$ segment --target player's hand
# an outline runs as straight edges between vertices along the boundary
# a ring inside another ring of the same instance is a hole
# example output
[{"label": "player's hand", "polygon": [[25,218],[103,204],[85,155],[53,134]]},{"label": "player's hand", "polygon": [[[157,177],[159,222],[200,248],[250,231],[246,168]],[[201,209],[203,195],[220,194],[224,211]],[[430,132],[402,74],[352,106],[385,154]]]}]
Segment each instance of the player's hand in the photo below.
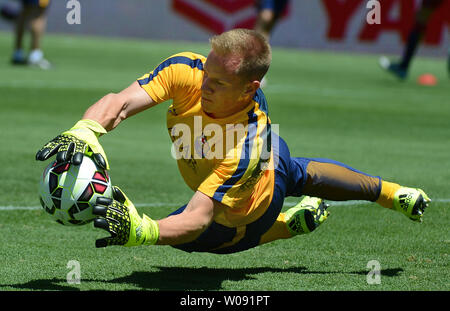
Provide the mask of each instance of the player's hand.
[{"label": "player's hand", "polygon": [[93,209],[93,214],[99,216],[94,221],[94,227],[106,230],[110,233],[110,236],[96,240],[96,248],[114,245],[132,246],[145,245],[154,245],[158,241],[159,235],[159,228],[157,222],[144,215],[140,217],[134,205],[118,187],[113,186],[113,199],[102,197],[98,198]]},{"label": "player's hand", "polygon": [[84,155],[92,156],[97,165],[105,169],[109,169],[109,165],[104,151],[97,138],[102,134],[106,134],[106,130],[99,124],[92,120],[80,120],[74,127],[58,136],[43,146],[36,154],[36,160],[44,161],[56,154],[56,161],[59,163],[69,161],[76,165],[81,164]]}]

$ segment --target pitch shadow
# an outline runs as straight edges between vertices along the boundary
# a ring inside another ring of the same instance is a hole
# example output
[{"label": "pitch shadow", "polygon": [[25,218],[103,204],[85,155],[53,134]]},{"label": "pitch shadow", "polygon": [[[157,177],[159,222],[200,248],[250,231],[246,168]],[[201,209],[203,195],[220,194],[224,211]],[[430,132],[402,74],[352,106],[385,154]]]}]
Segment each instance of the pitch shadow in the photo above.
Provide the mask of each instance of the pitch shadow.
[{"label": "pitch shadow", "polygon": [[[267,272],[274,273],[322,274],[348,274],[367,275],[367,270],[349,272],[341,271],[311,271],[304,267],[278,268],[265,267],[245,268],[213,268],[203,267],[199,268],[181,267],[164,267],[154,266],[158,271],[136,271],[127,276],[109,280],[87,279],[81,278],[81,284],[88,282],[130,285],[136,287],[140,290],[184,291],[189,290],[222,290],[222,281],[239,281],[256,279],[256,275]],[[67,283],[65,279],[51,278],[53,279],[44,279],[32,280],[28,282],[19,284],[0,284],[0,287],[8,286],[20,290],[38,290],[61,291],[78,291],[81,289]],[[391,269],[380,270],[381,276],[396,277],[404,270],[400,268],[395,268]]]}]

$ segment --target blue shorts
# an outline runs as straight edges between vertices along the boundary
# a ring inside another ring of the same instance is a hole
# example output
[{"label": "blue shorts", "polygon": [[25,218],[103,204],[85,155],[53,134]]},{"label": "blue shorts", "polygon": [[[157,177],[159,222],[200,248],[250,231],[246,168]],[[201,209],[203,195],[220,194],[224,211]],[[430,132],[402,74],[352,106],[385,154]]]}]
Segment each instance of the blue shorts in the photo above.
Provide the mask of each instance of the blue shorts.
[{"label": "blue shorts", "polygon": [[278,15],[282,13],[286,7],[289,1],[290,0],[259,0],[256,5],[259,12],[260,11],[265,9],[269,9],[273,11],[274,11],[275,15]]},{"label": "blue shorts", "polygon": [[[302,188],[306,180],[306,168],[310,160],[307,158],[291,158],[287,144],[277,136],[272,137],[274,156],[274,162],[277,163],[275,171],[275,182],[272,201],[266,211],[260,218],[246,226],[244,237],[235,244],[222,248],[217,248],[226,242],[231,242],[237,233],[237,229],[224,226],[215,222],[213,222],[195,241],[174,246],[175,248],[189,252],[208,252],[222,254],[233,253],[249,249],[258,245],[262,235],[267,232],[276,220],[282,209],[285,197],[290,196],[295,196],[297,197],[302,195]],[[175,211],[169,215],[179,214],[185,209],[186,205]]]}]

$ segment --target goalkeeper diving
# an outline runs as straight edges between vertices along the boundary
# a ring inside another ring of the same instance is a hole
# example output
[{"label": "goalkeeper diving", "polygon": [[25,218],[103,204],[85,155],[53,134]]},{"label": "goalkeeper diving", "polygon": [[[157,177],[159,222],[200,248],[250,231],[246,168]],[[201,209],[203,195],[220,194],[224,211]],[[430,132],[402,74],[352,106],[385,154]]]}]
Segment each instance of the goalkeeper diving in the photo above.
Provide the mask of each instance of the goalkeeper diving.
[{"label": "goalkeeper diving", "polygon": [[[222,254],[240,252],[276,240],[314,232],[329,216],[327,201],[367,200],[402,214],[414,221],[421,223],[425,209],[431,201],[422,189],[403,186],[363,172],[342,163],[330,159],[297,157],[292,155],[285,141],[272,130],[273,124],[269,117],[269,107],[260,84],[271,63],[271,49],[267,39],[256,31],[245,29],[234,29],[210,38],[211,49],[207,57],[191,52],[183,52],[170,56],[157,65],[154,70],[139,77],[121,92],[108,94],[87,109],[80,121],[42,147],[36,154],[36,159],[44,161],[55,155],[58,162],[70,161],[76,165],[88,154],[101,166],[109,170],[107,157],[99,142],[99,138],[116,128],[121,122],[138,113],[148,113],[153,106],[171,101],[166,114],[168,132],[177,155],[176,160],[180,173],[193,194],[189,202],[161,219],[153,219],[151,215],[140,214],[131,201],[119,187],[114,187],[113,198],[100,197],[92,210],[95,215],[94,226],[107,231],[110,235],[96,240],[96,247],[116,245],[130,246],[147,245],[169,245],[188,252],[208,252]],[[212,134],[217,132],[226,133],[239,127],[246,129],[231,142],[223,136]],[[285,197],[299,197],[299,203],[283,213],[282,209]],[[223,156],[213,156],[217,150],[223,150]],[[201,132],[194,129],[201,119]],[[189,137],[182,137],[181,127]]]}]

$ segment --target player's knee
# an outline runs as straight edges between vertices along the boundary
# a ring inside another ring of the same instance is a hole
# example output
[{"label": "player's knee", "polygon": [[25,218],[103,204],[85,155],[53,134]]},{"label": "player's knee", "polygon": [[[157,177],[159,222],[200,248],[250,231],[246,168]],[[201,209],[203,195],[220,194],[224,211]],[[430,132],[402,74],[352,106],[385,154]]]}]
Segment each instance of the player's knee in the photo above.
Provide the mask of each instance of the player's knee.
[{"label": "player's knee", "polygon": [[273,11],[268,9],[265,9],[261,11],[259,15],[260,20],[266,23],[269,23],[273,21],[275,17],[275,15]]},{"label": "player's knee", "polygon": [[275,15],[273,11],[271,10],[266,9],[262,11],[261,11],[258,18],[258,23],[260,27],[261,28],[265,31],[271,32],[270,31],[273,27],[275,23]]}]

